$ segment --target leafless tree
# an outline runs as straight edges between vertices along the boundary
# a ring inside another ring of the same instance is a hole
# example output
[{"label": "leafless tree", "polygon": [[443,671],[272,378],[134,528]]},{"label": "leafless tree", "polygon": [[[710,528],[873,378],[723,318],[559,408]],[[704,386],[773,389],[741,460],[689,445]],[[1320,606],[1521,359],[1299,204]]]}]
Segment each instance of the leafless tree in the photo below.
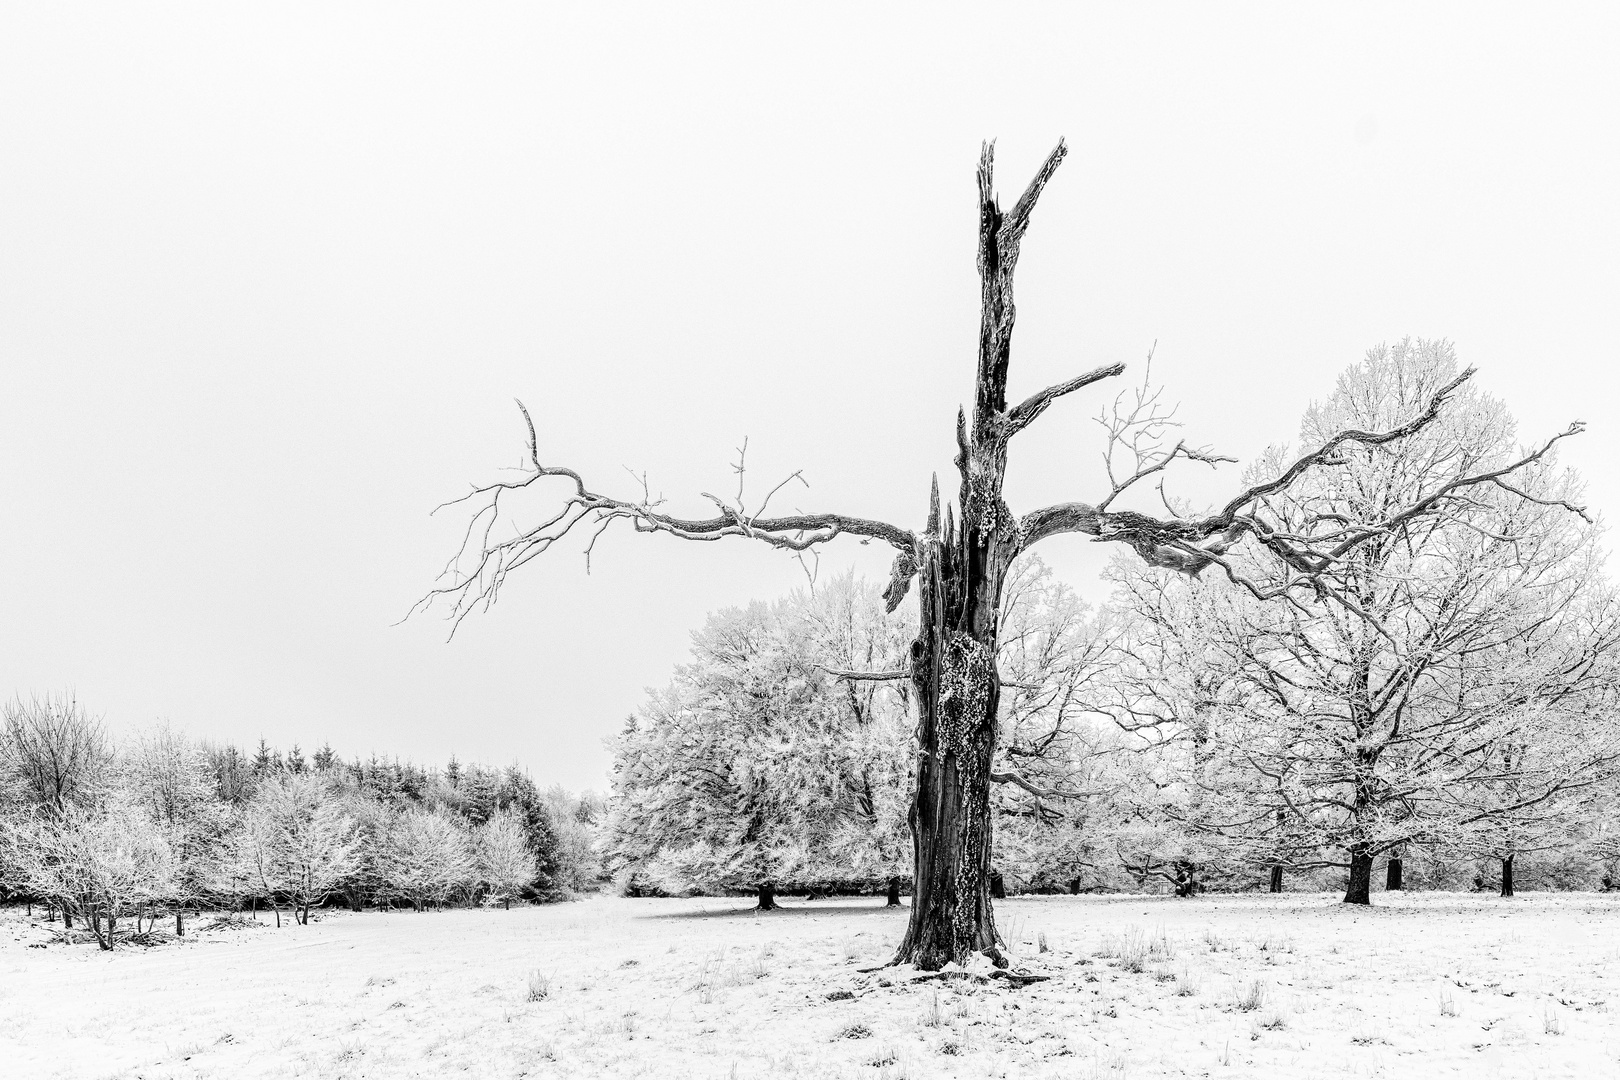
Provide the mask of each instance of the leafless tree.
[{"label": "leafless tree", "polygon": [[112,755],[101,721],[90,716],[72,693],[10,701],[3,706],[4,735],[3,752],[5,768],[13,774],[25,798],[53,816],[59,817],[68,807],[89,797],[103,780]]},{"label": "leafless tree", "polygon": [[[1210,513],[1155,515],[1122,508],[1122,499],[1179,461],[1213,464],[1221,458],[1170,438],[1171,418],[1150,393],[1124,403],[1107,416],[1105,454],[1109,486],[1096,501],[1058,503],[1017,516],[1001,493],[1012,440],[1060,399],[1123,372],[1124,364],[1111,363],[1010,402],[1007,387],[1014,322],[1013,281],[1021,246],[1036,202],[1068,151],[1060,141],[1012,207],[1003,210],[993,188],[993,146],[984,145],[978,168],[978,268],[981,285],[981,313],[973,409],[956,416],[958,491],[955,505],[942,505],[936,476],[922,531],[839,513],[771,513],[773,501],[802,475],[791,474],[752,506],[745,502],[743,462],[738,462],[739,488],[731,500],[706,494],[715,511],[705,518],[673,514],[642,480],[640,495],[626,499],[602,494],[573,469],[542,463],[532,418],[522,476],[481,486],[456,501],[476,506],[459,552],[423,603],[447,600],[454,620],[494,601],[507,576],[579,529],[591,547],[604,529],[623,521],[636,531],[710,542],[736,536],[800,553],[842,536],[881,541],[896,550],[886,598],[892,609],[917,582],[919,623],[907,669],[918,710],[918,773],[911,813],[915,888],[909,926],[895,959],[933,970],[981,951],[1004,966],[991,906],[991,784],[1017,781],[1015,771],[994,776],[1001,683],[995,663],[1003,586],[1013,560],[1046,538],[1072,532],[1128,545],[1147,563],[1196,575],[1213,564],[1257,594],[1311,588],[1318,577],[1367,541],[1470,485],[1506,477],[1512,470],[1455,480],[1446,490],[1420,490],[1368,528],[1296,534],[1271,517],[1265,501],[1350,444],[1378,445],[1402,438],[1432,423],[1468,372],[1438,392],[1414,415],[1383,431],[1342,430]],[[1245,538],[1272,556],[1284,571],[1267,582],[1242,577],[1225,556]],[[528,488],[555,483],[562,504],[536,521],[514,521],[510,500]]]}]

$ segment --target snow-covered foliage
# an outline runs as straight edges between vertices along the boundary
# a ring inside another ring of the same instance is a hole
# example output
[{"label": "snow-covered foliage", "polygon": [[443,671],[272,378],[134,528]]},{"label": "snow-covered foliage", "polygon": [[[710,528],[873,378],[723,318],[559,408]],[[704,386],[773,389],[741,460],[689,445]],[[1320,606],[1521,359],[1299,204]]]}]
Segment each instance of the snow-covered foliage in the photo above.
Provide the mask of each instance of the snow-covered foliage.
[{"label": "snow-covered foliage", "polygon": [[610,867],[628,880],[667,890],[754,888],[764,884],[851,888],[907,873],[910,849],[905,826],[909,716],[904,682],[846,678],[838,672],[875,672],[899,668],[906,638],[904,616],[885,617],[877,588],[848,574],[780,601],[717,612],[693,638],[692,661],[680,667],[668,687],[653,692],[617,740],[606,839]]},{"label": "snow-covered foliage", "polygon": [[475,830],[474,839],[477,879],[486,889],[486,903],[500,903],[508,907],[512,899],[520,895],[523,889],[534,880],[538,870],[536,856],[529,846],[522,821],[510,810],[498,811]]}]

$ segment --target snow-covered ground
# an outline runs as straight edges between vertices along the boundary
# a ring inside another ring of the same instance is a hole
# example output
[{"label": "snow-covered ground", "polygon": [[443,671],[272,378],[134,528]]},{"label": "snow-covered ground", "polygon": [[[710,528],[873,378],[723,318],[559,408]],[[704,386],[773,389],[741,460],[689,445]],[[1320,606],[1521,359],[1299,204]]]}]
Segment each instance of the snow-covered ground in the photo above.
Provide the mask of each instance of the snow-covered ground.
[{"label": "snow-covered ground", "polygon": [[1371,910],[1346,908],[1329,895],[1214,897],[1025,897],[997,904],[1002,932],[1019,943],[1020,965],[1054,977],[1021,990],[960,979],[911,982],[903,971],[857,972],[886,959],[904,928],[904,915],[871,900],[787,901],[782,911],[757,915],[744,900],[590,900],[535,909],[329,915],[311,924],[198,932],[183,942],[100,954],[93,946],[49,944],[46,928],[14,909],[0,916],[0,1078],[45,1077],[893,1077],[1494,1077],[1620,1077],[1620,900],[1579,894],[1497,897],[1379,893]]}]

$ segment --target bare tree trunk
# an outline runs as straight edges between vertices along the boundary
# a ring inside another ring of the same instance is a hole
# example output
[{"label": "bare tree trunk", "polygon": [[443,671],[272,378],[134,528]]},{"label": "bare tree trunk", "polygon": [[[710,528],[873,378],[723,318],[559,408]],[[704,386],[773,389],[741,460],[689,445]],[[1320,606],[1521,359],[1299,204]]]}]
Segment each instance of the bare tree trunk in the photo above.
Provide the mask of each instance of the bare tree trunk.
[{"label": "bare tree trunk", "polygon": [[990,892],[992,899],[1006,899],[1007,895],[1005,887],[1005,880],[1003,875],[998,871],[992,871],[990,878]]},{"label": "bare tree trunk", "polygon": [[175,914],[176,937],[184,937],[184,932],[183,909],[176,907]]},{"label": "bare tree trunk", "polygon": [[506,897],[504,900],[504,909],[510,911],[510,897]]},{"label": "bare tree trunk", "polygon": [[1370,899],[1373,857],[1363,842],[1351,845],[1348,884],[1343,903],[1369,905]]},{"label": "bare tree trunk", "polygon": [[1270,868],[1269,881],[1269,893],[1279,894],[1283,892],[1283,867],[1280,865],[1275,865]]},{"label": "bare tree trunk", "polygon": [[1081,879],[1078,876],[1070,881],[1070,893],[1073,895],[1079,895],[1081,888]]},{"label": "bare tree trunk", "polygon": [[110,951],[113,947],[112,943],[113,921],[109,918],[104,934],[101,916],[98,909],[92,908],[86,920],[91,929],[99,948],[105,951]]},{"label": "bare tree trunk", "polygon": [[962,531],[958,533],[951,513],[941,522],[937,483],[932,494],[928,530],[920,540],[919,599],[922,631],[911,645],[912,677],[919,707],[919,766],[910,820],[913,834],[915,867],[910,923],[896,959],[932,971],[982,951],[1003,967],[991,905],[991,824],[989,793],[999,691],[993,650],[1003,576],[1013,554],[1007,533],[1017,527],[999,496],[1000,472],[978,484],[964,479]]},{"label": "bare tree trunk", "polygon": [[72,928],[72,913],[65,904],[62,909],[62,917],[65,930]]},{"label": "bare tree trunk", "polygon": [[900,899],[900,878],[897,876],[890,876],[888,883],[886,907],[897,907],[901,906]]},{"label": "bare tree trunk", "polygon": [[757,909],[763,911],[776,910],[776,906],[774,882],[763,882],[757,886]]},{"label": "bare tree trunk", "polygon": [[279,906],[272,897],[272,905],[275,915],[276,927],[281,928],[281,922],[279,908]]},{"label": "bare tree trunk", "polygon": [[1386,873],[1386,891],[1403,891],[1403,860],[1401,854],[1398,852],[1389,858]]},{"label": "bare tree trunk", "polygon": [[1501,886],[1500,893],[1501,897],[1514,897],[1514,857],[1510,855],[1502,860]]}]

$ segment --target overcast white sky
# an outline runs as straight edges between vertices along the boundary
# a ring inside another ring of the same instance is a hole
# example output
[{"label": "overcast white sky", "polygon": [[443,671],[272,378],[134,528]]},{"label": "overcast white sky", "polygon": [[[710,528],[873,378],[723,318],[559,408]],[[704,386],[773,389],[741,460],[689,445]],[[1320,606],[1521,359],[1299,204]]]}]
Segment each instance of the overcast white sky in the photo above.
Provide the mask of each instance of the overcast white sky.
[{"label": "overcast white sky", "polygon": [[[574,547],[532,565],[451,643],[435,618],[394,625],[450,554],[463,519],[427,511],[520,456],[519,395],[536,413],[542,455],[614,487],[630,465],[695,514],[745,435],[760,478],[802,467],[813,486],[797,503],[921,526],[930,472],[949,469],[953,415],[970,390],[976,322],[974,167],[981,138],[995,137],[1008,201],[1061,134],[1073,149],[1038,209],[1020,268],[1013,394],[1158,347],[1155,371],[1182,406],[1189,437],[1245,459],[1294,435],[1300,412],[1370,345],[1408,335],[1447,337],[1534,437],[1583,417],[1592,427],[1567,453],[1610,518],[1620,505],[1617,349],[1620,345],[1620,24],[1614,6],[1423,6],[890,7],[817,5],[278,5],[7,5],[0,14],[0,695],[73,687],[119,731],[162,716],[200,736],[413,757],[526,763],[541,781],[604,787],[608,737],[651,685],[665,681],[707,611],[797,587],[801,572],[787,557],[743,542],[700,546],[624,533],[603,540],[590,577]],[[1014,509],[1097,494],[1094,423],[1107,391],[1056,406],[1014,451],[1008,495]],[[1093,596],[1098,547],[1067,537],[1046,554]],[[888,553],[848,542],[822,561],[882,573]],[[1215,498],[1237,482],[1232,468],[1183,492]]]}]

